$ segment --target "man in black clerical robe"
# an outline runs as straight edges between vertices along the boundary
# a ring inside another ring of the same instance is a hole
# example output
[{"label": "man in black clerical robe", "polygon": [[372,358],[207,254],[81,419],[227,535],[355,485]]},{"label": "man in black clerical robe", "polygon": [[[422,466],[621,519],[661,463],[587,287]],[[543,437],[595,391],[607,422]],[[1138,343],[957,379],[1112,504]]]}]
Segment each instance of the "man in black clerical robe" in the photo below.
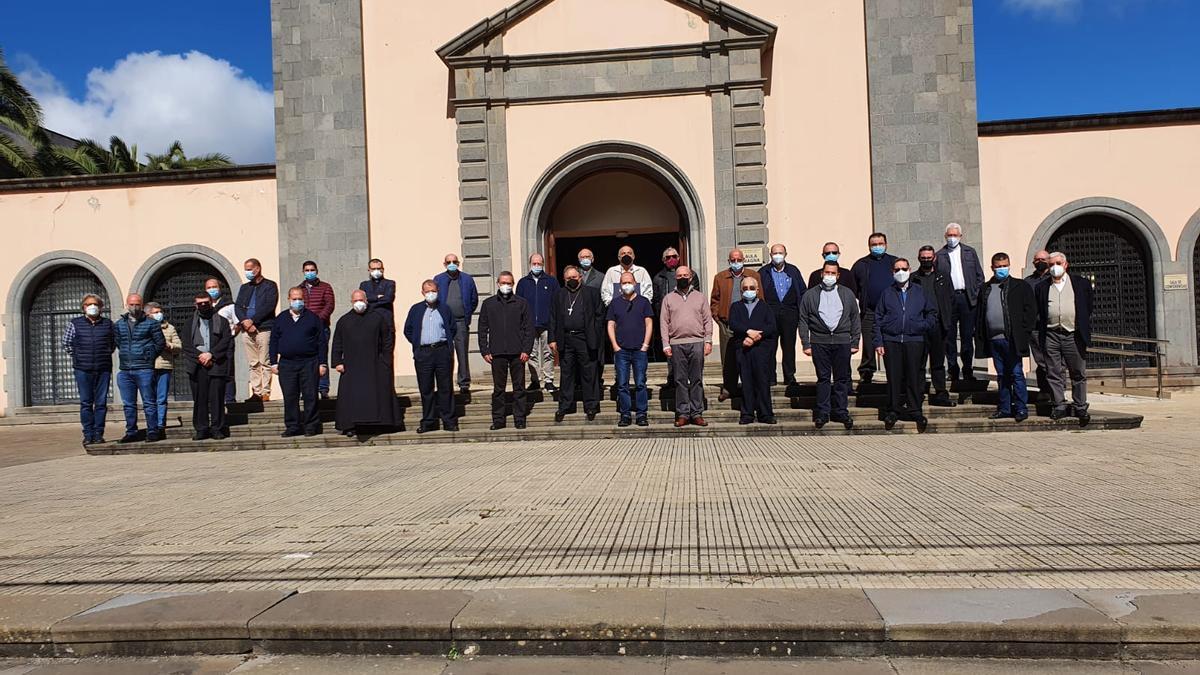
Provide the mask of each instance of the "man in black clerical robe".
[{"label": "man in black clerical robe", "polygon": [[332,353],[332,364],[340,374],[336,413],[336,428],[345,436],[353,436],[368,427],[382,431],[393,429],[399,425],[398,407],[394,389],[394,333],[390,325],[390,316],[378,310],[369,311],[365,293],[357,289],[351,296],[352,309],[339,319],[333,336]]}]

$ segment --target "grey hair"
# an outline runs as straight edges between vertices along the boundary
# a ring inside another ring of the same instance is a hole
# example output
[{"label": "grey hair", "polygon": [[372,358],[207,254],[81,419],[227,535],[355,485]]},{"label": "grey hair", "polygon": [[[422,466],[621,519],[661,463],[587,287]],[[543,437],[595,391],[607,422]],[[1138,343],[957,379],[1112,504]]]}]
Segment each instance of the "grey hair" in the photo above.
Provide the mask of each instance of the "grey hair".
[{"label": "grey hair", "polygon": [[1061,257],[1065,263],[1069,261],[1066,255],[1060,251],[1056,251],[1049,254],[1049,259]]},{"label": "grey hair", "polygon": [[960,237],[964,229],[960,224],[955,222],[950,222],[946,227],[944,231],[944,235],[949,235],[951,230],[958,230]]}]

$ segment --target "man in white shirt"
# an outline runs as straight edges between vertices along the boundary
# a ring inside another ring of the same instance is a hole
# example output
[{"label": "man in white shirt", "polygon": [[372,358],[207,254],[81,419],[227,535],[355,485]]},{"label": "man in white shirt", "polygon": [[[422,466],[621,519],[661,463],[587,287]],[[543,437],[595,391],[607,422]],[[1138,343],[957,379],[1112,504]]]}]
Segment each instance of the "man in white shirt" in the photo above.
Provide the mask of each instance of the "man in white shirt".
[{"label": "man in white shirt", "polygon": [[967,381],[975,380],[973,371],[975,316],[979,295],[985,281],[982,265],[975,249],[961,241],[963,230],[959,223],[949,223],[945,229],[945,245],[937,253],[936,270],[951,280],[953,288],[953,301],[951,305],[951,325],[946,338],[946,360],[951,380],[956,381],[961,378]]},{"label": "man in white shirt", "polygon": [[610,304],[615,296],[620,296],[620,280],[623,273],[632,273],[638,286],[637,293],[653,303],[653,280],[644,267],[634,264],[636,257],[632,247],[627,245],[620,248],[618,254],[619,264],[608,269],[601,287],[601,294],[602,300],[606,306]]}]

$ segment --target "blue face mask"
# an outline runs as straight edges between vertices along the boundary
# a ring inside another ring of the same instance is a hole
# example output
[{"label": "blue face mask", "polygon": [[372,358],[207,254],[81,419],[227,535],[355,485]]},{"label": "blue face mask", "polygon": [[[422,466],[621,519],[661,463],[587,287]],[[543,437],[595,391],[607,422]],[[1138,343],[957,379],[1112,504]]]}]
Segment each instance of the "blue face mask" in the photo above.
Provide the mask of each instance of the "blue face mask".
[{"label": "blue face mask", "polygon": [[757,290],[744,290],[742,293],[743,298],[747,301],[754,301],[757,296]]},{"label": "blue face mask", "polygon": [[535,275],[539,275],[543,273],[543,267],[541,266],[535,265],[531,267],[531,273]]},{"label": "blue face mask", "polygon": [[998,280],[1003,280],[1008,278],[1010,274],[1010,267],[999,267],[994,270],[995,275]]},{"label": "blue face mask", "polygon": [[314,281],[317,279],[318,275],[316,271],[304,271],[304,277],[306,281]]},{"label": "blue face mask", "polygon": [[876,257],[880,257],[884,255],[886,251],[886,246],[871,246],[870,249],[871,255]]},{"label": "blue face mask", "polygon": [[448,263],[446,267],[447,272],[453,273],[458,271],[459,267],[456,263]]},{"label": "blue face mask", "polygon": [[740,262],[732,262],[728,263],[731,270],[736,273],[742,271],[743,267],[744,267],[744,263]]},{"label": "blue face mask", "polygon": [[837,262],[840,256],[840,253],[828,253],[824,255],[824,262]]},{"label": "blue face mask", "polygon": [[207,294],[214,300],[218,298],[221,294],[220,288],[214,288],[212,289],[206,289]]},{"label": "blue face mask", "polygon": [[291,300],[290,305],[291,309],[298,312],[303,309],[305,305],[304,300],[301,299]]},{"label": "blue face mask", "polygon": [[254,281],[253,280],[256,276],[253,270],[246,270],[244,273],[245,278],[250,281]]}]

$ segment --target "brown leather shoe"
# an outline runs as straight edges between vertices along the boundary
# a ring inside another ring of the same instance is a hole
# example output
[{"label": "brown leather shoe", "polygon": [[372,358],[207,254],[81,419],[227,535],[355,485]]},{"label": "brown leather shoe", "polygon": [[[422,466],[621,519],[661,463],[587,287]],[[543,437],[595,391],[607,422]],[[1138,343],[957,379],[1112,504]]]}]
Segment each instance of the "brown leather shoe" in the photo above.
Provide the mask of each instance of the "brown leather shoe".
[{"label": "brown leather shoe", "polygon": [[697,416],[692,419],[692,423],[697,426],[704,427],[709,426],[702,416]]},{"label": "brown leather shoe", "polygon": [[730,399],[730,394],[726,390],[722,389],[719,394],[718,398],[718,402],[724,402]]},{"label": "brown leather shoe", "polygon": [[688,418],[683,416],[678,416],[673,425],[677,428],[681,428],[687,426],[689,422]]},{"label": "brown leather shoe", "polygon": [[268,394],[263,394],[261,397],[261,401],[264,402],[269,402],[270,400],[270,395]]}]

